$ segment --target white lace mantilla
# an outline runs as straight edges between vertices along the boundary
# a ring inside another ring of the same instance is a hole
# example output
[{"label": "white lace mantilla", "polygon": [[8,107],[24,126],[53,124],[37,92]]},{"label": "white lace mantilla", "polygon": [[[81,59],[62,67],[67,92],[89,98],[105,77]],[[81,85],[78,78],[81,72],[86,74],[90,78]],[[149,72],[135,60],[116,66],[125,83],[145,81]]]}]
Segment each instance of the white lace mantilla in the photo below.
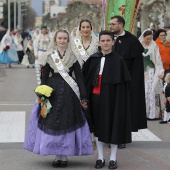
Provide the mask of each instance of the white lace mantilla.
[{"label": "white lace mantilla", "polygon": [[[63,59],[60,59],[64,67],[65,71],[69,72],[69,68],[77,61],[77,59],[74,54],[71,50],[67,49],[65,55],[64,57],[63,55]],[[54,71],[54,73],[59,73],[59,72],[54,63],[52,60],[51,55],[54,50],[57,50],[55,49],[53,50],[51,50],[51,54],[48,55],[47,59],[46,63],[47,62]]]},{"label": "white lace mantilla", "polygon": [[[72,49],[77,58],[78,61],[82,69],[84,62],[84,61],[81,55],[80,56],[80,52],[77,47],[74,41],[75,39],[79,39],[81,43],[82,41],[81,37],[74,37],[76,38],[72,38],[71,41],[72,41],[71,46]],[[89,48],[87,50],[83,49],[85,50],[87,55],[88,55],[89,58],[90,56],[98,51],[98,38],[96,36],[92,36],[92,38]]]}]

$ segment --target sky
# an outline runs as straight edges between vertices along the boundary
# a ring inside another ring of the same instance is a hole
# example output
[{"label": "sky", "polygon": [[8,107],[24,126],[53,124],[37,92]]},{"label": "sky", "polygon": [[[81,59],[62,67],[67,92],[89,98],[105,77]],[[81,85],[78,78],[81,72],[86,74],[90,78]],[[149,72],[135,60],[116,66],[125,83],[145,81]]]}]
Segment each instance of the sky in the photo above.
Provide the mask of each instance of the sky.
[{"label": "sky", "polygon": [[[42,16],[42,4],[43,0],[32,0],[32,6],[33,8],[36,12],[38,16]],[[66,5],[68,1],[69,0],[61,0],[62,5]]]}]

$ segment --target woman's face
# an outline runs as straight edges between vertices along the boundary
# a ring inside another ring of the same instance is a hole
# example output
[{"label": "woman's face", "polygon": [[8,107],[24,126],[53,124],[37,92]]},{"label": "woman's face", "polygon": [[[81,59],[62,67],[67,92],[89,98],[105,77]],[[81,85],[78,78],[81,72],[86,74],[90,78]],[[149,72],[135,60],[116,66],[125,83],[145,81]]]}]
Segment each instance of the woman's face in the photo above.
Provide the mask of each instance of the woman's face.
[{"label": "woman's face", "polygon": [[149,45],[151,41],[153,38],[153,36],[151,35],[147,35],[149,36],[145,36],[144,39],[144,43],[147,45]]},{"label": "woman's face", "polygon": [[41,31],[42,34],[47,34],[47,28],[43,28]]},{"label": "woman's face", "polygon": [[166,41],[166,33],[165,32],[161,32],[159,35],[159,39],[162,41]]},{"label": "woman's face", "polygon": [[82,22],[81,25],[80,29],[82,37],[87,37],[91,35],[91,27],[89,23],[90,22]]},{"label": "woman's face", "polygon": [[58,32],[56,38],[56,42],[58,47],[63,48],[65,47],[66,48],[68,44],[69,38],[67,33],[63,32]]}]

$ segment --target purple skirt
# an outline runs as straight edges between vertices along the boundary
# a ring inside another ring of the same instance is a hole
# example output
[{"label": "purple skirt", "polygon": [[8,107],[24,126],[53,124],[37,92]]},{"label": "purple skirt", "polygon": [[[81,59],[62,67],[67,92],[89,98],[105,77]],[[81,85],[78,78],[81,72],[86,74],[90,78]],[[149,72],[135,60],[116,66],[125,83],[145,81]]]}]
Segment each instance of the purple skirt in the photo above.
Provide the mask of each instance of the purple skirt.
[{"label": "purple skirt", "polygon": [[43,131],[38,128],[37,123],[38,125],[39,111],[39,105],[37,102],[33,107],[32,111],[29,118],[27,134],[26,135],[24,145],[24,149],[25,149],[34,153],[45,156],[48,155],[58,155],[63,156],[61,155],[70,156],[78,155],[76,156],[83,155],[92,155],[93,153],[92,141],[91,136],[87,122],[86,122],[84,126],[72,132],[60,135],[55,136],[44,133]]}]

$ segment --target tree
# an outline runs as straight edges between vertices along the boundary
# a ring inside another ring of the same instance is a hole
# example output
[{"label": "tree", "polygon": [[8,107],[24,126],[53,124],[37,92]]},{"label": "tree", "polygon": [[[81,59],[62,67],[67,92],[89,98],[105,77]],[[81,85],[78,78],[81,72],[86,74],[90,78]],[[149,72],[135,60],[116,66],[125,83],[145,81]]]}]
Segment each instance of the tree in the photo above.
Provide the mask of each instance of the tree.
[{"label": "tree", "polygon": [[36,12],[31,8],[28,6],[24,7],[28,10],[25,11],[25,14],[23,16],[23,29],[29,28],[33,28],[35,23]]},{"label": "tree", "polygon": [[[26,9],[26,11],[22,11],[22,14],[21,14],[23,17],[23,29],[29,28],[30,27],[34,27],[35,20],[36,14],[36,13],[33,9],[26,5],[22,6],[23,9]],[[8,3],[6,3],[3,5],[4,11],[4,18],[1,24],[3,27],[8,28]],[[15,3],[11,2],[10,7],[10,15],[11,21],[10,25],[13,30],[14,28],[14,4]],[[16,14],[18,14],[18,4],[16,4]],[[16,15],[16,21],[18,21],[18,15]]]},{"label": "tree", "polygon": [[[3,27],[8,28],[8,3],[4,3],[6,4],[3,4],[3,9],[4,11],[3,12],[4,18],[1,24]],[[10,25],[13,30],[14,28],[14,3],[11,3],[10,8],[10,15],[11,21]],[[18,9],[15,10],[18,11]],[[15,17],[18,18],[18,16]]]}]

